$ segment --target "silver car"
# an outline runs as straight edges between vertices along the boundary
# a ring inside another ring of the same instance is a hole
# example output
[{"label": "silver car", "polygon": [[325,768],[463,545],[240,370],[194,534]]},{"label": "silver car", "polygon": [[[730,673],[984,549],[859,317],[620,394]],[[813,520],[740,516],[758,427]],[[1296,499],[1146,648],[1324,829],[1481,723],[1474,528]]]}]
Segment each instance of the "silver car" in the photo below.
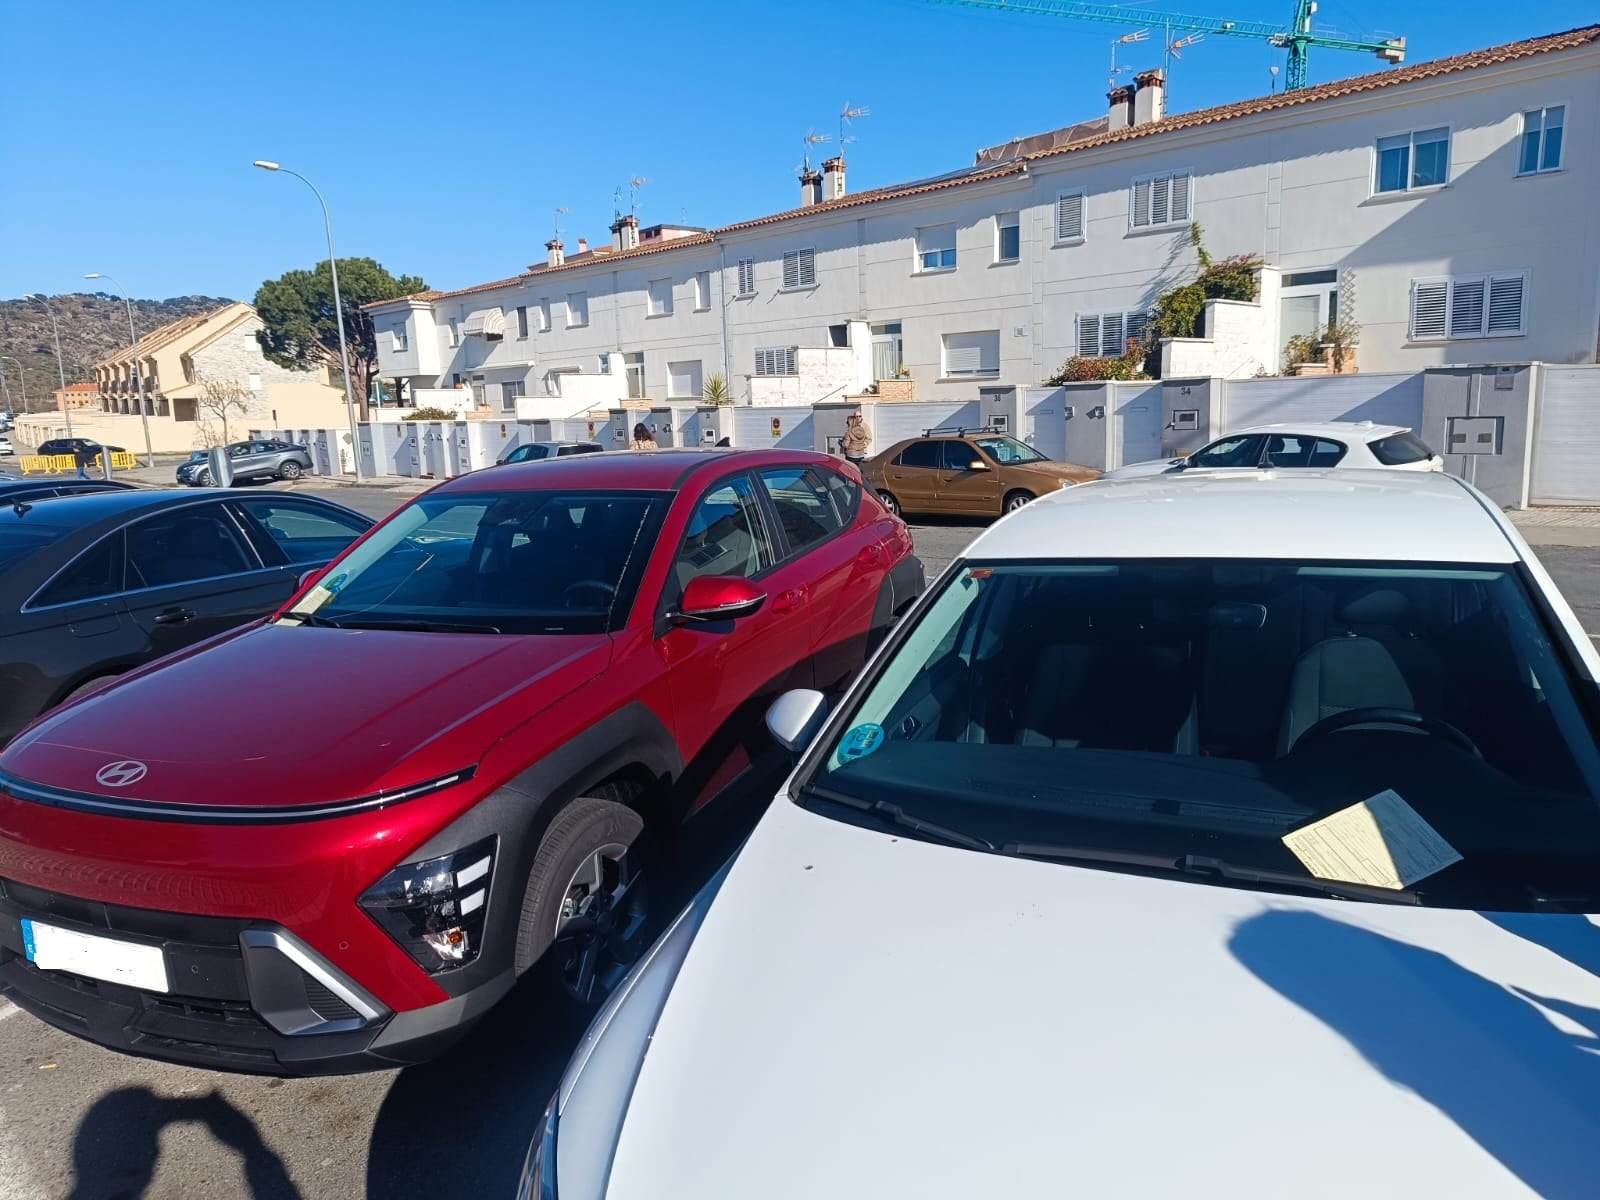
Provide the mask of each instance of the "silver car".
[{"label": "silver car", "polygon": [[[240,483],[272,479],[295,480],[313,468],[312,458],[306,447],[277,440],[253,440],[229,444],[225,449],[229,457],[233,482]],[[175,479],[179,484],[203,487],[212,485],[212,474],[208,451],[195,451],[188,460],[178,466]]]}]

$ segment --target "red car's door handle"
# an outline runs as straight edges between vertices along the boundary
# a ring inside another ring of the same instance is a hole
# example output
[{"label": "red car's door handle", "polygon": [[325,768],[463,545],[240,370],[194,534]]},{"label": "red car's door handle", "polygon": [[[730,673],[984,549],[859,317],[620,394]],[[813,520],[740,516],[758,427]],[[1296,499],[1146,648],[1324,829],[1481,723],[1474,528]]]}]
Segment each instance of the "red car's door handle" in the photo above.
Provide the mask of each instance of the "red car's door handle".
[{"label": "red car's door handle", "polygon": [[805,585],[779,593],[775,599],[773,605],[773,612],[784,612],[792,610],[803,602],[808,589]]}]

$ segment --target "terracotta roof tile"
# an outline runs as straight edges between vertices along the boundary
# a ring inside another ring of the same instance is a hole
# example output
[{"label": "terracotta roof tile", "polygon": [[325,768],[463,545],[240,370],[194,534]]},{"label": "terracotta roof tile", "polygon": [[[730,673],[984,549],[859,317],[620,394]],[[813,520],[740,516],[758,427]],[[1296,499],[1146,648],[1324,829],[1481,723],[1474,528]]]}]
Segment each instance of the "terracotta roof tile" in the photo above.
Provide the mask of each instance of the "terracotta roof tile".
[{"label": "terracotta roof tile", "polygon": [[[1417,82],[1548,53],[1600,45],[1600,24],[1559,33],[1493,47],[1451,57],[1344,79],[1317,86],[1166,117],[1161,121],[1069,141],[1063,145],[1028,153],[985,169],[981,166],[914,183],[887,186],[722,227],[703,233],[618,252],[599,246],[586,255],[569,258],[561,267],[537,266],[516,277],[452,291],[429,291],[398,299],[435,300],[493,290],[565,270],[710,243],[722,235],[889,200],[911,197],[1020,174],[1029,162],[1108,145]],[[364,306],[367,310],[396,302],[391,300]]]}]

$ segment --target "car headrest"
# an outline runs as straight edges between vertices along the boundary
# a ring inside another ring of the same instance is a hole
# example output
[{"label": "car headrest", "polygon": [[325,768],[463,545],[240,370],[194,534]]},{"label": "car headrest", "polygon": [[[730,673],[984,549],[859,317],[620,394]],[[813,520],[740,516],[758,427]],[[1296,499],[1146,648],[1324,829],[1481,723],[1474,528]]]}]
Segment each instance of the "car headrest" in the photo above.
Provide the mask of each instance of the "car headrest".
[{"label": "car headrest", "polygon": [[1347,601],[1340,612],[1344,620],[1354,624],[1388,624],[1402,619],[1407,613],[1410,606],[1408,598],[1397,589],[1372,589]]}]

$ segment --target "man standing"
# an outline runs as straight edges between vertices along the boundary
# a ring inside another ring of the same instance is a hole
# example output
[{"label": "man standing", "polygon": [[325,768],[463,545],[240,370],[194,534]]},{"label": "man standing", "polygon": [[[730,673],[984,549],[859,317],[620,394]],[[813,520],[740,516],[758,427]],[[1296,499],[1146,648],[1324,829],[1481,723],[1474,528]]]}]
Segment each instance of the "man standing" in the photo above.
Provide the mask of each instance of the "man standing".
[{"label": "man standing", "polygon": [[865,459],[873,438],[864,423],[863,415],[858,408],[848,419],[846,431],[842,440],[841,447],[844,457],[849,461],[859,466]]}]

